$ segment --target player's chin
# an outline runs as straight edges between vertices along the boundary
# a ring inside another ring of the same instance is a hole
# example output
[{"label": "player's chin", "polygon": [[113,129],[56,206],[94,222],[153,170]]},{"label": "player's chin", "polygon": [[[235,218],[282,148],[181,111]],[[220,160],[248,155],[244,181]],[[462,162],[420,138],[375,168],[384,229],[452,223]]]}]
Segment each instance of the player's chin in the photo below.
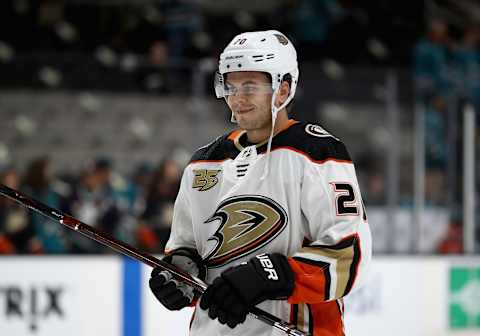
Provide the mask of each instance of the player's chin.
[{"label": "player's chin", "polygon": [[248,130],[252,128],[252,121],[247,118],[244,116],[237,116],[236,119],[238,126],[243,129]]},{"label": "player's chin", "polygon": [[238,113],[234,114],[235,118],[237,122],[240,126],[246,122],[247,120],[243,114],[236,114]]}]

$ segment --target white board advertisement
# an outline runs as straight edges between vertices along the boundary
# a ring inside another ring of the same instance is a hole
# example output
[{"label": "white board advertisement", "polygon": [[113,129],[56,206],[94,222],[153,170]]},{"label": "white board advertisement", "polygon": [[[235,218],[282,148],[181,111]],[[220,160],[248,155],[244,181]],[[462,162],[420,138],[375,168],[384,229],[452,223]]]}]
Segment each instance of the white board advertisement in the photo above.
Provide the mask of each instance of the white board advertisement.
[{"label": "white board advertisement", "polygon": [[446,269],[444,261],[437,259],[425,261],[421,261],[414,259],[401,259],[393,258],[376,260],[373,264],[367,280],[362,288],[348,296],[345,300],[345,315],[347,335],[377,335],[402,336],[407,335],[412,336],[441,335],[441,330],[446,331],[446,288],[447,284],[445,274]]},{"label": "white board advertisement", "polygon": [[[17,336],[87,336],[99,335],[118,336],[187,336],[193,307],[176,312],[167,311],[151,294],[148,285],[151,268],[116,256],[103,257],[10,257],[0,258],[0,335]],[[346,335],[351,336],[445,336],[480,335],[480,258],[402,257],[375,257],[365,285],[345,299]]]},{"label": "white board advertisement", "polygon": [[17,336],[51,336],[120,335],[120,290],[119,272],[121,264],[119,258],[80,257],[6,257],[0,259],[0,335]]}]

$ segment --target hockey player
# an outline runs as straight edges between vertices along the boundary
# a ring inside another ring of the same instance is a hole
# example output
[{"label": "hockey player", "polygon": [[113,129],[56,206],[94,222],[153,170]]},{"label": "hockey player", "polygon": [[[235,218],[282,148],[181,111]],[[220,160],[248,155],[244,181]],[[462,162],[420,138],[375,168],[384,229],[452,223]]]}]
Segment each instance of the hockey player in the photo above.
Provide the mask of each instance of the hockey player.
[{"label": "hockey player", "polygon": [[295,94],[299,75],[295,48],[281,32],[271,30],[244,33],[235,37],[221,53],[215,87],[217,97],[225,99],[239,128],[198,149],[185,169],[175,207],[171,233],[165,259],[211,284],[200,298],[190,287],[171,279],[169,272],[154,268],[149,284],[152,291],[159,301],[170,310],[177,310],[187,306],[196,306],[190,329],[190,335],[272,335],[271,327],[247,316],[249,309],[255,306],[281,318],[314,335],[344,335],[343,316],[343,297],[356,288],[364,277],[371,259],[371,236],[352,161],[343,143],[315,123],[299,122],[288,118],[287,109]]}]

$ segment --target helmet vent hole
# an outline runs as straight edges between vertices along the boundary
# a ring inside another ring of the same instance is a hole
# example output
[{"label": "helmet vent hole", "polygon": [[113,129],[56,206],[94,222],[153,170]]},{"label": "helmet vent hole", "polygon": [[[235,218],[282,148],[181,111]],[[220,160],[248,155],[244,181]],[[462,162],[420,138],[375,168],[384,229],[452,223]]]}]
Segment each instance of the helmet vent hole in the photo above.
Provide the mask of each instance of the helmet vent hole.
[{"label": "helmet vent hole", "polygon": [[262,41],[260,42],[265,42],[267,40],[264,38],[260,40]]}]

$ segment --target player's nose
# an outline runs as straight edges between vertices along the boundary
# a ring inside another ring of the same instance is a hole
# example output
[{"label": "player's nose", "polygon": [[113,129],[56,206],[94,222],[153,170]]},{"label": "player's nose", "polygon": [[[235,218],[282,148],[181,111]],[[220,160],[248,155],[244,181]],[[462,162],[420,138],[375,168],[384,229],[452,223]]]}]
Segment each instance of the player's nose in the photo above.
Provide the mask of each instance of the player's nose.
[{"label": "player's nose", "polygon": [[232,109],[237,110],[242,108],[242,106],[246,105],[248,101],[248,100],[245,95],[237,94],[229,96],[229,103]]}]

